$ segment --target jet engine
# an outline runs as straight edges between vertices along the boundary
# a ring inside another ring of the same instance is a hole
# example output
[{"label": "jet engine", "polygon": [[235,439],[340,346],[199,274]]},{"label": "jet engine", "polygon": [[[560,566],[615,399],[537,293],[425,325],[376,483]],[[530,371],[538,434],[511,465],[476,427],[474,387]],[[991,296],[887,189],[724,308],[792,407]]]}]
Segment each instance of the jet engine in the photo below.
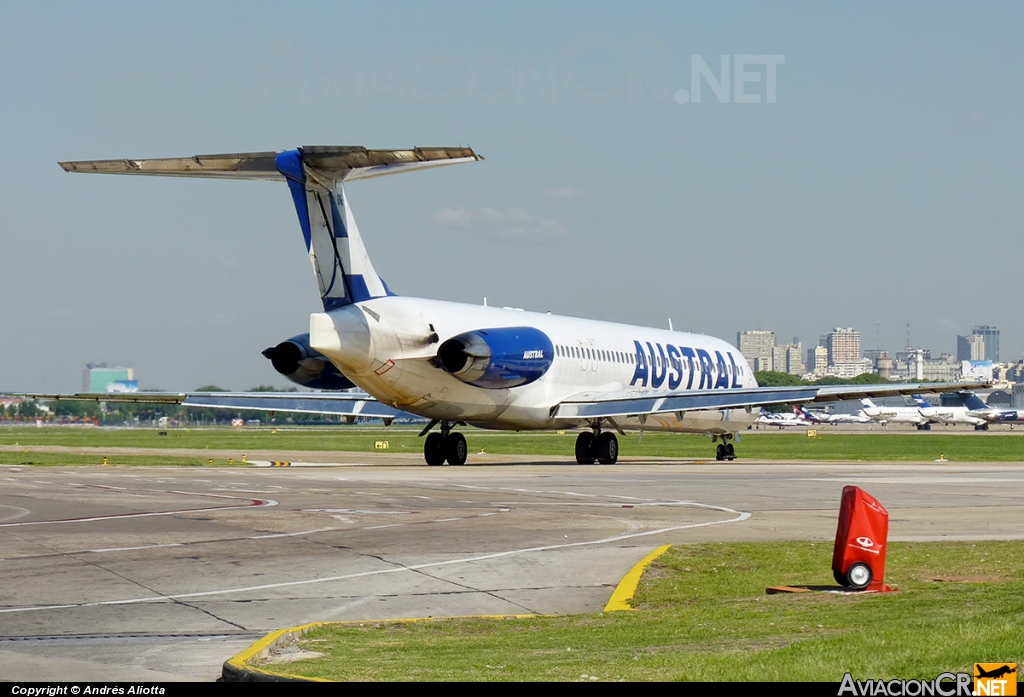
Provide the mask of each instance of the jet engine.
[{"label": "jet engine", "polygon": [[307,388],[325,390],[343,390],[355,386],[327,358],[309,346],[309,333],[293,337],[263,351],[262,355],[271,360],[274,369],[292,382]]},{"label": "jet engine", "polygon": [[510,388],[531,383],[543,376],[552,364],[554,357],[554,347],[549,337],[540,330],[530,327],[505,327],[492,329],[482,329],[464,333],[447,340],[439,346],[436,361],[438,366],[463,382],[488,389]]}]

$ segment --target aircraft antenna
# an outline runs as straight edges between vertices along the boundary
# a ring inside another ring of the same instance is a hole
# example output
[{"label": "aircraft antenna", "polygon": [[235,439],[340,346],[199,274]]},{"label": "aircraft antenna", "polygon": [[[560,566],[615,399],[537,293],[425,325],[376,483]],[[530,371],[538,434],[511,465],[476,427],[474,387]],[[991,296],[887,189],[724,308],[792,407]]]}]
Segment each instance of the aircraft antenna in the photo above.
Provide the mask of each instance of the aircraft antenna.
[{"label": "aircraft antenna", "polygon": [[671,318],[668,319],[669,329],[670,331],[674,331],[673,327],[672,320]]}]

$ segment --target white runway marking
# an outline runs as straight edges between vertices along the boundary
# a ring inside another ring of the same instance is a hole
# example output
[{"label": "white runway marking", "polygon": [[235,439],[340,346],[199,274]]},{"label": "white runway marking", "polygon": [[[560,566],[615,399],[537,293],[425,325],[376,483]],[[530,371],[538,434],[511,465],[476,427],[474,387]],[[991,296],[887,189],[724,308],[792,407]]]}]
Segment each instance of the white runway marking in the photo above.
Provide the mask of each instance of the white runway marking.
[{"label": "white runway marking", "polygon": [[223,495],[176,491],[160,493],[170,493],[197,496],[248,501],[251,503],[231,506],[225,506],[155,512],[145,512],[114,514],[99,516],[37,521],[28,521],[13,523],[0,523],[0,528],[90,522],[134,518],[166,516],[189,513],[208,512],[243,509],[247,508],[277,506],[277,501],[266,499],[242,499],[235,497]]},{"label": "white runway marking", "polygon": [[460,564],[478,562],[536,552],[612,543],[680,530],[712,526],[744,521],[752,515],[748,512],[741,512],[725,507],[707,504],[691,503],[692,506],[736,514],[730,518],[714,521],[666,527],[642,532],[634,532],[594,540],[524,548],[443,561],[396,567],[334,576],[216,590],[125,599],[41,606],[18,607],[0,609],[1,614],[73,608],[154,603],[188,599],[212,597],[310,585],[395,573],[400,573]]},{"label": "white runway marking", "polygon": [[335,513],[361,514],[374,515],[410,515],[415,513],[412,511],[378,510],[350,509],[318,509],[298,509],[299,511],[304,512]]},{"label": "white runway marking", "polygon": [[291,533],[279,533],[254,536],[246,538],[255,540],[260,539],[269,539],[287,537],[291,537],[323,532],[343,530],[343,528],[333,527],[329,527],[327,528],[323,528]]},{"label": "white runway marking", "polygon": [[0,521],[12,520],[23,517],[31,513],[30,509],[14,506],[4,505],[0,505],[0,511],[6,509],[13,512],[4,515],[0,515]]},{"label": "white runway marking", "polygon": [[[985,486],[991,484],[1024,484],[1024,476],[1013,478],[992,478],[972,476],[940,476],[895,478],[891,477],[854,476],[845,477],[844,481],[868,484],[931,484],[970,485]],[[803,481],[836,482],[836,478],[809,478],[792,478],[792,481]]]},{"label": "white runway marking", "polygon": [[101,553],[125,551],[129,551],[182,546],[182,543],[167,543],[165,544],[156,544],[115,548],[106,548],[87,550],[88,553]]}]

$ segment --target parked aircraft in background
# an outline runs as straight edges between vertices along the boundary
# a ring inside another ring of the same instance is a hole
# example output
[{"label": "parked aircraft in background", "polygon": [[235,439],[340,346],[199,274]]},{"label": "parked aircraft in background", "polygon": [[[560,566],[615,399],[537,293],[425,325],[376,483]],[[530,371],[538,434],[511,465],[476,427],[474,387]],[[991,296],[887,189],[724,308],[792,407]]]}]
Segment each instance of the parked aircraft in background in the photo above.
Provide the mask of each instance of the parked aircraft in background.
[{"label": "parked aircraft in background", "polygon": [[781,428],[799,426],[812,426],[812,422],[804,419],[795,414],[783,413],[772,413],[762,408],[760,415],[754,423],[764,426],[775,426]]},{"label": "parked aircraft in background", "polygon": [[861,402],[864,414],[873,420],[883,423],[907,423],[915,425],[920,430],[930,430],[930,420],[923,415],[918,407],[895,407],[877,406],[868,398],[863,398]]},{"label": "parked aircraft in background", "polygon": [[968,416],[985,420],[986,424],[995,423],[1024,423],[1024,410],[1002,408],[989,406],[972,392],[962,392],[961,394]]},{"label": "parked aircraft in background", "polygon": [[794,411],[799,417],[816,424],[827,424],[834,425],[844,423],[868,423],[873,420],[869,417],[864,415],[863,411],[857,414],[815,413],[799,405],[794,407]]},{"label": "parked aircraft in background", "polygon": [[970,414],[967,406],[951,407],[941,406],[937,407],[932,405],[921,395],[913,395],[914,400],[923,416],[933,423],[939,423],[951,425],[964,424],[974,426],[975,430],[988,430],[988,422],[984,419]]},{"label": "parked aircraft in background", "polygon": [[[524,430],[582,428],[574,449],[577,463],[616,463],[618,455],[617,435],[628,429],[702,433],[718,441],[716,459],[733,459],[735,437],[757,420],[760,406],[903,394],[921,390],[912,384],[759,387],[746,359],[734,346],[710,336],[516,310],[397,296],[374,270],[342,185],[358,179],[483,159],[470,148],[419,148],[408,150],[369,150],[361,147],[321,146],[282,151],[165,159],[62,162],[68,172],[267,180],[285,183],[291,195],[324,309],[309,316],[310,331],[265,351],[278,371],[305,386],[334,388],[354,383],[374,399],[342,392],[300,393],[206,393],[107,395],[32,395],[43,398],[175,403],[200,407],[316,412],[354,416],[411,413],[431,420],[424,430],[424,458],[430,465],[465,464],[468,450],[465,436],[455,428],[469,425],[487,429]],[[450,259],[452,273],[462,264],[474,264],[470,250]]]}]

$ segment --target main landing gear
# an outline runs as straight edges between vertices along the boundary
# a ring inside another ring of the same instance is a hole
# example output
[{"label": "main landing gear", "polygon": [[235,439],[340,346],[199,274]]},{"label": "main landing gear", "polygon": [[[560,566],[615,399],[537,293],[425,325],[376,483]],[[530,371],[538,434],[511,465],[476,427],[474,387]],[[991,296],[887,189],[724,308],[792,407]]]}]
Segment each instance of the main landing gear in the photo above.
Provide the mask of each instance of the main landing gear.
[{"label": "main landing gear", "polygon": [[601,464],[616,464],[618,456],[618,444],[616,435],[611,432],[601,432],[597,426],[593,431],[584,431],[578,435],[575,446],[575,456],[578,464],[593,464],[597,461]]},{"label": "main landing gear", "polygon": [[[460,433],[452,431],[453,422],[443,421],[441,425],[441,431],[427,434],[424,444],[424,458],[429,466],[442,466],[446,461],[451,465],[461,466],[465,464],[468,454],[468,447],[465,437]],[[424,431],[424,434],[438,422],[431,422]]]},{"label": "main landing gear", "polygon": [[734,438],[734,434],[726,434],[712,436],[712,442],[719,438],[723,441],[717,445],[716,452],[716,461],[731,461],[736,459],[734,444],[730,440]]}]

